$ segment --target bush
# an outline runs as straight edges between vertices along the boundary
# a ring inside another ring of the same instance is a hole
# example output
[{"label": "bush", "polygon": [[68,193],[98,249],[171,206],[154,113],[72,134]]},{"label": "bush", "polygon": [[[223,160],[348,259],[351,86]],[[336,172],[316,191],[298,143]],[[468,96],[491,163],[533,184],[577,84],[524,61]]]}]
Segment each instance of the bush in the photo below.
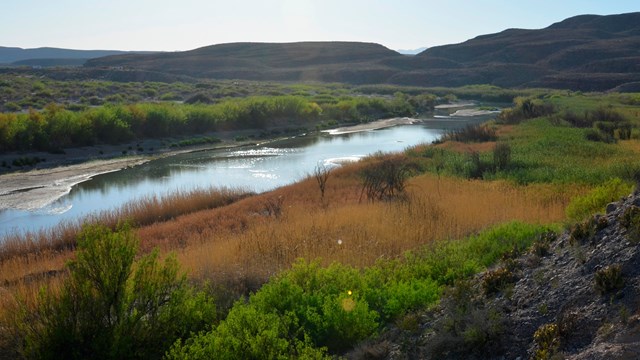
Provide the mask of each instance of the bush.
[{"label": "bush", "polygon": [[511,161],[511,148],[509,144],[505,143],[497,143],[493,150],[493,164],[495,169],[499,171],[500,170],[504,170],[508,168]]},{"label": "bush", "polygon": [[624,212],[621,217],[620,221],[621,225],[625,227],[627,231],[627,237],[632,244],[638,244],[640,241],[640,208],[636,206],[629,206]]},{"label": "bush", "polygon": [[451,130],[444,134],[437,142],[452,141],[465,142],[463,143],[474,142],[480,142],[495,141],[497,138],[496,131],[492,128],[486,125],[468,125],[463,128],[459,129]]},{"label": "bush", "polygon": [[364,194],[369,201],[386,201],[399,199],[403,199],[405,195],[406,182],[410,174],[412,169],[411,165],[403,158],[392,158],[388,157],[368,165],[361,173],[362,179],[362,184],[360,200]]},{"label": "bush", "polygon": [[478,151],[470,151],[466,156],[466,160],[464,164],[463,170],[463,174],[466,178],[473,179],[478,179],[482,178],[485,172],[488,168],[490,166],[483,162]]},{"label": "bush", "polygon": [[502,336],[504,332],[504,314],[495,308],[490,308],[470,281],[459,281],[453,287],[446,290],[441,300],[442,315],[434,325],[434,334],[429,340],[425,348],[426,352],[434,359],[445,358],[488,358],[499,353],[502,347]]},{"label": "bush", "polygon": [[620,265],[611,265],[604,268],[597,270],[594,277],[594,286],[596,291],[601,294],[605,294],[622,289],[624,286],[624,279],[622,275],[622,269]]},{"label": "bush", "polygon": [[51,359],[63,358],[76,359],[92,357],[116,359],[159,358],[176,339],[207,328],[215,320],[215,307],[211,299],[202,292],[195,292],[186,282],[185,275],[178,275],[178,265],[174,256],[170,256],[160,263],[157,250],[135,261],[138,240],[129,226],[120,226],[113,232],[104,226],[95,225],[84,228],[78,238],[78,247],[76,259],[68,263],[69,277],[65,281],[59,296],[42,289],[39,298],[39,305],[33,314],[23,308],[21,331],[24,337],[23,355],[28,358]]},{"label": "bush", "polygon": [[484,291],[486,295],[491,295],[499,292],[503,290],[510,284],[514,283],[516,279],[515,275],[507,268],[502,267],[492,271],[488,271],[483,277],[482,284]]},{"label": "bush", "polygon": [[532,359],[539,360],[544,360],[551,359],[558,351],[561,344],[561,339],[558,325],[554,323],[546,324],[539,327],[534,334],[535,350]]},{"label": "bush", "polygon": [[615,143],[615,138],[611,135],[600,130],[596,129],[587,129],[585,132],[585,138],[590,141],[608,143]]},{"label": "bush", "polygon": [[284,359],[288,358],[319,359],[326,358],[325,354],[326,350],[314,348],[307,338],[300,340],[289,334],[291,328],[297,328],[293,318],[289,317],[282,318],[275,314],[258,311],[255,307],[244,304],[238,303],[232,309],[224,322],[220,324],[214,332],[199,335],[185,342],[178,340],[166,354],[165,359],[182,359],[186,360],[211,359],[257,359]]},{"label": "bush", "polygon": [[497,119],[498,123],[511,124],[519,123],[520,121],[549,115],[553,114],[555,110],[552,104],[543,102],[541,100],[529,98],[518,97],[514,99],[514,107],[509,109],[504,110],[498,115]]},{"label": "bush", "polygon": [[600,218],[592,217],[584,221],[573,225],[570,230],[569,239],[570,243],[575,245],[578,244],[583,244],[589,241],[591,241],[598,231],[605,227],[606,227],[606,217],[605,220],[605,224],[597,220]]}]

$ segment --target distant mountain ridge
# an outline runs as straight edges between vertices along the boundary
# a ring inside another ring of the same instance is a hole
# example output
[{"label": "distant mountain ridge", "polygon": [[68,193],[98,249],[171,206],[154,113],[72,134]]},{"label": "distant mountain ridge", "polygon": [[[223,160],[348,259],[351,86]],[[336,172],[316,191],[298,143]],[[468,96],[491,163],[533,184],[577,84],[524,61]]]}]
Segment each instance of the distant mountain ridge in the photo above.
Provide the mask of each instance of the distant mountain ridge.
[{"label": "distant mountain ridge", "polygon": [[99,69],[119,81],[160,78],[190,78],[237,79],[271,81],[307,81],[340,82],[356,84],[376,84],[383,83],[422,86],[459,86],[473,84],[487,84],[505,87],[537,87],[560,88],[585,91],[634,90],[640,89],[640,12],[615,15],[584,15],[576,16],[537,30],[509,29],[494,34],[482,35],[459,44],[431,47],[416,55],[408,56],[374,43],[350,42],[244,43],[233,43],[208,46],[188,51],[145,54],[112,54],[87,60],[84,65],[87,70],[94,73]]},{"label": "distant mountain ridge", "polygon": [[0,64],[29,65],[42,65],[42,61],[60,64],[64,64],[71,63],[81,65],[88,59],[114,55],[133,53],[149,53],[147,52],[132,52],[116,50],[79,50],[45,47],[25,49],[17,47],[0,47]]},{"label": "distant mountain ridge", "polygon": [[183,52],[166,53],[146,55],[119,55],[89,60],[86,67],[124,67],[132,69],[208,78],[229,79],[299,81],[309,80],[333,82],[370,83],[383,82],[394,70],[380,60],[405,57],[404,56],[379,44],[352,42],[297,42],[295,43],[233,43],[214,45]]}]

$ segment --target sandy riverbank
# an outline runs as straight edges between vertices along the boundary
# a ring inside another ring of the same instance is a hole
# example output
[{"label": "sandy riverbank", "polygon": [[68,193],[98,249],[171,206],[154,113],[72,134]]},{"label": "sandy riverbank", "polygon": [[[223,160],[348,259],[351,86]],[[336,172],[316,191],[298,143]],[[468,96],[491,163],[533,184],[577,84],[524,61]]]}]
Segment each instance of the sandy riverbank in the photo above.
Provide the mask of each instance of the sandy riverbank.
[{"label": "sandy riverbank", "polygon": [[0,175],[0,209],[11,209],[30,210],[44,207],[69,192],[72,186],[88,180],[97,175],[120,170],[127,167],[136,166],[149,161],[152,157],[135,156],[106,160],[98,160],[72,165]]},{"label": "sandy riverbank", "polygon": [[408,125],[413,124],[420,121],[420,120],[412,118],[405,117],[401,118],[396,118],[386,119],[375,121],[368,123],[345,127],[336,128],[336,129],[326,130],[322,131],[332,135],[336,135],[375,130],[396,126],[401,125]]}]

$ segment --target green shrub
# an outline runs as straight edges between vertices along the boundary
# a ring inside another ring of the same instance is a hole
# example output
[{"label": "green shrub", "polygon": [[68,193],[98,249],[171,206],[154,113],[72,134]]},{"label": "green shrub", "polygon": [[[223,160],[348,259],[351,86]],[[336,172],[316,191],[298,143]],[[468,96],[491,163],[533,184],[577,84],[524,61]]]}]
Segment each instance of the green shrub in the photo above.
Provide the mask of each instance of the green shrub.
[{"label": "green shrub", "polygon": [[483,300],[478,291],[470,281],[459,281],[451,288],[446,289],[441,301],[442,316],[434,324],[434,334],[429,340],[425,348],[426,352],[434,359],[445,358],[489,358],[493,355],[497,355],[502,347],[502,336],[504,332],[504,315],[498,309],[487,306],[487,302]]},{"label": "green shrub", "polygon": [[252,306],[241,303],[237,303],[232,309],[225,320],[213,332],[201,334],[186,341],[178,340],[166,354],[164,358],[176,360],[181,359],[187,360],[210,359],[256,359],[286,359],[290,358],[313,359],[321,359],[326,358],[326,349],[314,348],[308,338],[299,339],[294,335],[290,334],[291,329],[298,329],[294,318],[289,316],[281,317],[276,314],[260,311]]},{"label": "green shrub", "polygon": [[510,284],[514,283],[516,279],[515,275],[508,269],[504,267],[501,267],[494,270],[487,272],[484,276],[482,280],[482,284],[485,294],[490,295],[497,293],[503,290]]},{"label": "green shrub", "polygon": [[622,275],[622,269],[620,265],[611,265],[604,268],[597,270],[594,277],[594,286],[596,291],[601,294],[605,294],[622,289],[624,286],[624,279]]},{"label": "green shrub", "polygon": [[584,134],[585,134],[585,138],[590,141],[608,143],[615,143],[615,138],[611,135],[600,130],[596,129],[587,129]]},{"label": "green shrub", "polygon": [[178,265],[174,256],[170,256],[160,263],[157,250],[135,261],[138,240],[129,226],[121,226],[114,232],[100,225],[86,226],[79,236],[76,259],[68,263],[69,274],[59,295],[52,294],[43,289],[40,294],[38,307],[33,314],[23,308],[21,331],[24,337],[23,355],[28,358],[51,359],[65,358],[74,359],[93,357],[105,359],[139,359],[160,357],[176,339],[207,328],[215,320],[215,307],[211,299],[203,293],[194,291],[186,282],[185,276],[178,273]]},{"label": "green shrub", "polygon": [[536,99],[532,98],[516,97],[514,100],[514,107],[512,108],[503,110],[497,117],[497,122],[505,124],[516,124],[523,120],[531,119],[553,114],[555,110],[552,104]]},{"label": "green shrub", "polygon": [[511,148],[509,144],[505,143],[497,143],[493,150],[493,164],[495,169],[499,171],[499,170],[503,170],[507,169],[510,164],[511,160]]},{"label": "green shrub", "polygon": [[470,151],[466,156],[466,160],[463,167],[463,172],[465,177],[469,179],[481,179],[489,167],[482,159],[478,151]]},{"label": "green shrub", "polygon": [[572,225],[569,232],[569,240],[572,245],[583,244],[589,241],[592,241],[597,232],[605,228],[609,225],[606,217],[602,216],[595,216],[587,219],[582,222]]},{"label": "green shrub", "polygon": [[636,244],[640,243],[640,208],[636,206],[631,206],[626,208],[624,212],[621,216],[620,221],[621,225],[625,227],[627,231],[627,237],[631,243]]},{"label": "green shrub", "polygon": [[534,255],[539,257],[543,257],[549,254],[551,244],[557,240],[557,233],[550,231],[540,235],[533,243],[529,252]]},{"label": "green shrub", "polygon": [[632,186],[618,178],[614,178],[595,188],[584,195],[577,196],[571,200],[565,211],[567,218],[574,221],[580,221],[589,216],[605,210],[605,206],[609,203],[615,201],[628,194],[632,191]]},{"label": "green shrub", "polygon": [[496,131],[488,125],[468,125],[464,128],[451,130],[444,134],[437,142],[451,141],[455,141],[467,143],[472,142],[480,142],[495,141],[497,138]]},{"label": "green shrub", "polygon": [[531,359],[540,360],[548,360],[558,353],[559,348],[561,344],[560,333],[558,325],[554,323],[546,324],[539,327],[534,334],[535,351]]}]

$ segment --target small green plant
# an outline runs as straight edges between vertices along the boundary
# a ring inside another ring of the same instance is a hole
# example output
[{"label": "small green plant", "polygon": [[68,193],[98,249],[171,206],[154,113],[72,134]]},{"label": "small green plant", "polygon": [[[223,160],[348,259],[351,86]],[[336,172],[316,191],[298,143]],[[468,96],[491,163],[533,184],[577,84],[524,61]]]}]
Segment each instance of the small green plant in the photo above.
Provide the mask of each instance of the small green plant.
[{"label": "small green plant", "polygon": [[551,231],[540,235],[532,245],[530,250],[531,254],[539,257],[543,257],[549,254],[550,250],[550,246],[557,238],[557,234]]},{"label": "small green plant", "polygon": [[599,229],[598,226],[598,222],[595,217],[593,217],[581,222],[573,225],[570,230],[570,235],[569,240],[572,245],[583,244],[591,240]]},{"label": "small green plant", "polygon": [[560,338],[560,333],[558,325],[554,323],[546,324],[539,327],[534,334],[534,340],[536,347],[532,359],[539,360],[544,360],[551,359],[558,351],[561,343]]},{"label": "small green plant", "polygon": [[640,241],[640,207],[635,206],[627,207],[621,216],[620,221],[621,225],[626,228],[627,232],[627,237],[630,242],[637,245]]},{"label": "small green plant", "polygon": [[507,286],[515,281],[515,275],[508,269],[504,267],[501,267],[497,269],[492,271],[488,271],[483,278],[482,282],[482,286],[484,290],[485,294],[490,295],[497,293],[506,288]]},{"label": "small green plant", "polygon": [[622,269],[620,265],[616,264],[615,265],[611,265],[596,271],[594,279],[595,284],[594,285],[597,292],[603,295],[622,289],[624,286],[624,279],[622,273]]}]

